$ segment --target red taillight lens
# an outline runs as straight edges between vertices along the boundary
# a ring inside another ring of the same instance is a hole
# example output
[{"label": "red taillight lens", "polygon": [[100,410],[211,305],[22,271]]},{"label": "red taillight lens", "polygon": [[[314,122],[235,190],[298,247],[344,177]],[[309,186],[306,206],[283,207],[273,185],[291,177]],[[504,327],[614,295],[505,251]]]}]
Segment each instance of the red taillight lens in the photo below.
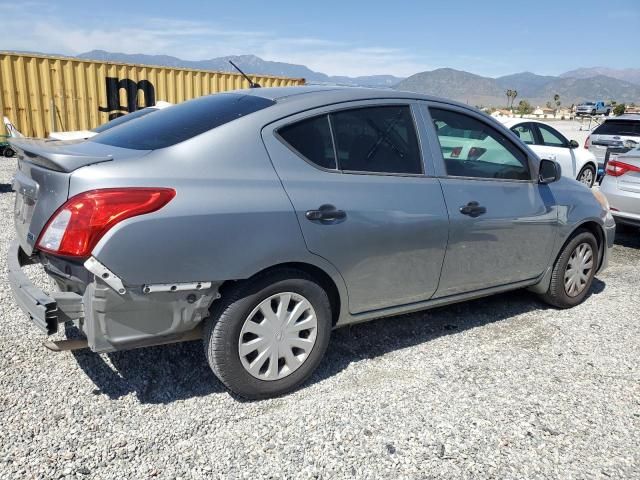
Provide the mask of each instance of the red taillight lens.
[{"label": "red taillight lens", "polygon": [[590,136],[589,136],[585,139],[584,148],[585,149],[589,149],[590,147]]},{"label": "red taillight lens", "polygon": [[467,156],[467,160],[476,160],[480,158],[486,151],[486,149],[485,148],[475,147],[471,147]]},{"label": "red taillight lens", "polygon": [[175,197],[175,190],[166,188],[124,188],[120,189],[103,189],[84,192],[69,199],[51,218],[43,230],[36,245],[38,249],[58,255],[77,257],[88,257],[95,246],[105,233],[116,224],[128,218],[157,211],[164,206]]},{"label": "red taillight lens", "polygon": [[640,172],[640,168],[617,160],[611,160],[607,163],[606,170],[606,174],[614,177],[618,177],[628,172]]},{"label": "red taillight lens", "polygon": [[450,158],[458,158],[462,150],[462,147],[455,147],[451,149]]}]

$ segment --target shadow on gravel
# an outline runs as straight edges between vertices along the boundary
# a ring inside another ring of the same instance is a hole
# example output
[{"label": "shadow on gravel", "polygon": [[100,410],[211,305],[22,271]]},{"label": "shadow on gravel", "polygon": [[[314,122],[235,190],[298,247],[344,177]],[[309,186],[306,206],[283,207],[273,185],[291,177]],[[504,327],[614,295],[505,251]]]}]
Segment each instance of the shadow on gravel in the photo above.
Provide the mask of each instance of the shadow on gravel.
[{"label": "shadow on gravel", "polygon": [[[427,342],[441,337],[506,319],[523,313],[550,308],[532,293],[522,290],[407,315],[386,318],[339,329],[333,332],[326,356],[318,369],[306,384],[318,382],[337,374],[351,363],[380,356],[392,351]],[[201,341],[146,348],[107,354],[110,364],[101,356],[87,350],[80,350],[73,353],[79,365],[96,386],[95,393],[105,395],[114,400],[134,392],[141,403],[170,403],[178,400],[224,392],[225,388],[213,374],[205,358]],[[605,283],[595,278],[589,295],[597,295],[605,289]],[[78,337],[76,328],[67,328],[67,338]]]},{"label": "shadow on gravel", "polygon": [[[178,400],[224,392],[225,388],[213,374],[205,358],[201,340],[181,343],[98,355],[88,350],[79,350],[72,352],[79,365],[96,386],[95,395],[103,394],[112,399],[117,399],[134,392],[141,403],[170,403]],[[67,339],[79,336],[74,326],[66,329]],[[108,357],[110,364],[105,361],[104,356]]]},{"label": "shadow on gravel", "polygon": [[640,228],[637,228],[625,226],[618,226],[616,230],[615,238],[614,243],[623,247],[640,249]]},{"label": "shadow on gravel", "polygon": [[0,183],[0,194],[3,193],[8,193],[13,191],[12,188],[11,184],[8,184]]},{"label": "shadow on gravel", "polygon": [[[545,310],[553,308],[541,302],[536,295],[525,290],[518,290],[462,303],[440,307],[412,314],[376,320],[335,330],[325,359],[308,383],[314,383],[337,374],[351,363],[380,356],[392,351],[431,341],[443,336],[454,334],[470,329],[501,321],[520,314],[538,310]],[[595,277],[589,295],[597,295],[604,291],[606,283]]]}]

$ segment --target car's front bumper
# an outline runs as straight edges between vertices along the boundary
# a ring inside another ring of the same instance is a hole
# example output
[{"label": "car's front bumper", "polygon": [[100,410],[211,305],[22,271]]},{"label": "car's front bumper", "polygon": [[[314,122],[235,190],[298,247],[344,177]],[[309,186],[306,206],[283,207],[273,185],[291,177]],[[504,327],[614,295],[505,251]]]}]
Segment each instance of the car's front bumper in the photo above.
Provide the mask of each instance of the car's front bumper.
[{"label": "car's front bumper", "polygon": [[58,324],[68,321],[77,320],[83,317],[83,305],[81,296],[72,292],[57,292],[50,295],[35,287],[21,267],[37,262],[24,252],[17,241],[13,241],[10,246],[7,260],[9,281],[15,301],[37,327],[49,335],[58,332]]}]

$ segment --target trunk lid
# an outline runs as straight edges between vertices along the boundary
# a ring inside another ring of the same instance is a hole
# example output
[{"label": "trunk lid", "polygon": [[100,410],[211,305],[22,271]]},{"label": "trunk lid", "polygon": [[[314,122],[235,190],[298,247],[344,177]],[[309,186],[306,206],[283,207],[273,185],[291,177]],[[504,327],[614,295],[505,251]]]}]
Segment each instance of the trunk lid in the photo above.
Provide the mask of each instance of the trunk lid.
[{"label": "trunk lid", "polygon": [[68,142],[20,138],[11,138],[10,143],[15,150],[18,160],[18,168],[13,180],[13,189],[16,193],[14,212],[14,222],[18,240],[23,250],[30,256],[33,252],[35,244],[43,228],[54,213],[68,198],[70,179],[74,170],[98,163],[113,161],[120,157],[142,156],[149,151],[135,151],[89,142]]}]

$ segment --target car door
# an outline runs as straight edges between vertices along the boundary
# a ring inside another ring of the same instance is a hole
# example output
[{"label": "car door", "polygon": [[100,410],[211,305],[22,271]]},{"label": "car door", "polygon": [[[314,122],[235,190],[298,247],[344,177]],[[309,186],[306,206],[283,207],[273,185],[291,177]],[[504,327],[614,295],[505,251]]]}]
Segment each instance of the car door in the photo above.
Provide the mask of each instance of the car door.
[{"label": "car door", "polygon": [[262,135],[273,164],[292,203],[309,250],[331,262],[342,275],[347,286],[350,313],[358,313],[426,300],[433,295],[437,287],[448,236],[448,219],[441,188],[437,179],[429,175],[433,164],[423,162],[424,139],[419,138],[415,124],[421,117],[415,117],[415,106],[410,103],[394,101],[357,102],[322,108],[295,115],[269,125],[263,129]]},{"label": "car door", "polygon": [[538,134],[536,144],[534,151],[542,158],[554,160],[560,164],[563,176],[575,179],[578,174],[576,157],[569,145],[569,141],[559,132],[553,128],[543,123],[532,123]]},{"label": "car door", "polygon": [[[450,219],[449,240],[439,286],[434,297],[442,297],[535,279],[544,273],[548,265],[555,240],[558,215],[549,188],[533,180],[537,174],[524,149],[496,126],[491,125],[482,115],[463,108],[428,102],[424,112],[435,145],[440,145],[439,162],[435,162],[436,172],[440,177]],[[450,155],[456,149],[456,142],[467,145],[467,150],[475,153],[466,157]]]}]

